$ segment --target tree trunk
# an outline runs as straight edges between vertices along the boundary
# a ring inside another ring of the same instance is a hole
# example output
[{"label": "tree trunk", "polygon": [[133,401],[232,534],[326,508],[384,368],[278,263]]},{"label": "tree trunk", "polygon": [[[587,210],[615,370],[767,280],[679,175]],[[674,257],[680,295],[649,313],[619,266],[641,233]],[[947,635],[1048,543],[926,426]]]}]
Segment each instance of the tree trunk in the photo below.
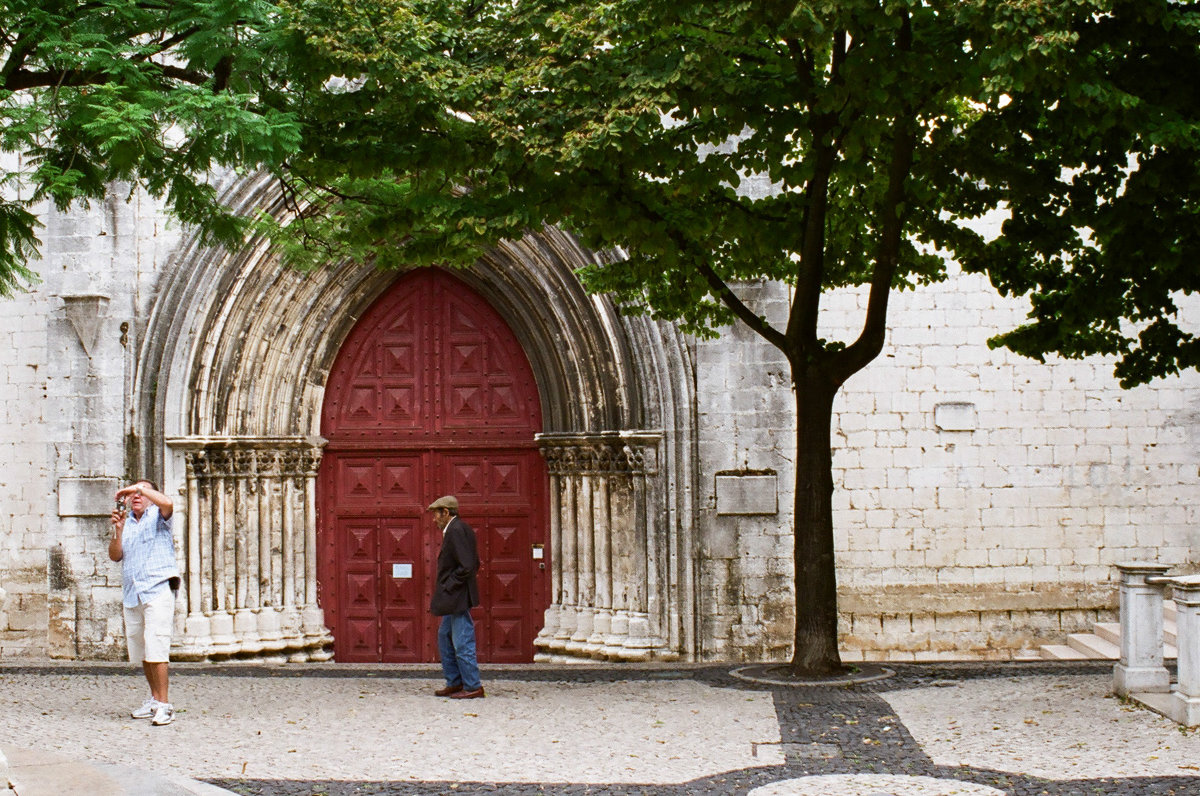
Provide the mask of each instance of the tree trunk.
[{"label": "tree trunk", "polygon": [[838,612],[832,512],[833,480],[832,475],[831,426],[834,397],[839,389],[814,368],[804,373],[793,373],[797,406],[797,443],[794,515],[796,616],[794,650],[791,666],[794,674],[812,676],[836,674],[845,671],[838,652],[837,635]]}]

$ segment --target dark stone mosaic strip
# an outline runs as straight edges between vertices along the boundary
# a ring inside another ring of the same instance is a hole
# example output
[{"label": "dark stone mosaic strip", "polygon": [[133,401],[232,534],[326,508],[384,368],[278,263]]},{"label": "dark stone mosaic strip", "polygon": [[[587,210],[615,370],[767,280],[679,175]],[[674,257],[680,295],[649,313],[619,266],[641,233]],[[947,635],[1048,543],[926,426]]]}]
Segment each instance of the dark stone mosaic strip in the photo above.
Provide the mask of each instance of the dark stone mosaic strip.
[{"label": "dark stone mosaic strip", "polygon": [[[931,685],[935,682],[953,682],[1016,676],[1110,674],[1114,663],[1110,661],[1024,661],[920,664],[887,664],[897,675],[883,680],[848,686],[820,686],[823,690],[880,692]],[[531,682],[608,682],[693,680],[719,687],[763,691],[779,687],[748,682],[734,677],[729,673],[744,664],[687,665],[676,668],[614,665],[601,667],[536,665],[493,668],[483,665],[484,678]],[[297,678],[440,679],[441,671],[436,665],[422,666],[401,665],[347,666],[333,663],[268,665],[248,663],[172,663],[172,674],[195,676]],[[71,661],[53,664],[0,663],[0,673],[55,676],[68,674],[141,677],[141,670],[132,666]],[[814,687],[796,686],[800,690],[808,690]]]},{"label": "dark stone mosaic strip", "polygon": [[[538,783],[419,782],[415,783],[272,780],[206,780],[210,783],[244,796],[440,796],[448,794],[510,794],[514,796],[743,796],[756,788],[778,781],[806,776],[804,772],[786,767],[738,771],[675,785]],[[970,768],[937,768],[923,775],[985,785],[1015,796],[1200,796],[1200,777],[1141,777],[1056,781]],[[891,771],[821,772],[822,773],[906,773]]]},{"label": "dark stone mosaic strip", "polygon": [[[772,693],[782,741],[790,746],[784,748],[786,762],[806,774],[829,773],[886,773],[920,775],[933,771],[934,765],[883,698],[874,693],[864,692],[858,686],[851,688],[830,688],[822,687],[774,689]],[[830,747],[840,749],[840,755],[796,754],[802,749],[824,749]]]}]

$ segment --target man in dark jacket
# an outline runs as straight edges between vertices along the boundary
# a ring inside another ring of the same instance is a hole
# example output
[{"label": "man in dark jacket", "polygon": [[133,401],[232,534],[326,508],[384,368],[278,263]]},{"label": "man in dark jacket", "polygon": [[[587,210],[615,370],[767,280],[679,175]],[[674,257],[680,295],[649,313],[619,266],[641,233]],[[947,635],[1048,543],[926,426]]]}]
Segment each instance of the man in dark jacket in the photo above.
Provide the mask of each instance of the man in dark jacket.
[{"label": "man in dark jacket", "polygon": [[446,686],[435,691],[436,695],[459,699],[481,698],[485,696],[477,663],[475,629],[469,610],[480,603],[476,574],[479,566],[475,531],[458,517],[458,500],[453,496],[443,496],[429,506],[435,523],[443,534],[430,610],[433,615],[442,617],[438,635],[439,651]]}]

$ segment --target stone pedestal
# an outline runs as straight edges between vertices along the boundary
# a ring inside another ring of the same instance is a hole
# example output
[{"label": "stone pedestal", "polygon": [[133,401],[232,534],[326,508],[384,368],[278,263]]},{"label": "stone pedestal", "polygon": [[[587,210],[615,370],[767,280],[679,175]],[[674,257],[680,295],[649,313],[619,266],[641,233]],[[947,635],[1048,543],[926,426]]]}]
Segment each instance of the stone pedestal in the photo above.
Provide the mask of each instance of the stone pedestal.
[{"label": "stone pedestal", "polygon": [[1178,663],[1177,682],[1171,692],[1172,700],[1168,707],[1170,718],[1187,727],[1200,725],[1200,576],[1177,577],[1171,580],[1177,612],[1176,620],[1177,630]]},{"label": "stone pedestal", "polygon": [[1121,578],[1119,600],[1121,643],[1120,661],[1114,667],[1114,692],[1122,697],[1135,692],[1146,693],[1168,692],[1170,686],[1169,674],[1163,662],[1163,584],[1150,581],[1161,579],[1170,567],[1154,563],[1132,562],[1117,565]]}]

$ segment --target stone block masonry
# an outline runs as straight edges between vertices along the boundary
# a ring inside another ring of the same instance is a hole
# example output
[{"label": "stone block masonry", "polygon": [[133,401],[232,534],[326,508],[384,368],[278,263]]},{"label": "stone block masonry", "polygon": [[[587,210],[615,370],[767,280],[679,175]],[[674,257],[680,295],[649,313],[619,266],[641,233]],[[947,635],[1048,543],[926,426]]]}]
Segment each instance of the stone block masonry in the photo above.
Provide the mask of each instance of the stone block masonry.
[{"label": "stone block masonry", "polygon": [[[1193,499],[1200,489],[1200,379],[1194,372],[1127,391],[1119,389],[1107,360],[1042,364],[986,347],[986,337],[1022,321],[1020,303],[1002,300],[979,278],[958,274],[946,283],[894,297],[887,346],[878,359],[846,383],[834,408],[835,527],[844,655],[847,660],[1001,658],[1114,617],[1117,596],[1110,565],[1126,559],[1155,560],[1184,569],[1200,567],[1200,513]],[[789,402],[775,402],[771,411],[754,411],[753,403],[730,393],[767,389],[767,372],[786,375],[786,365],[771,347],[742,330],[697,345],[702,482],[714,511],[701,520],[734,566],[701,563],[710,658],[775,658],[789,655],[791,584],[787,578],[767,580],[766,571],[790,568],[793,417]],[[779,475],[779,514],[773,517],[722,517],[719,474],[729,468],[773,470]],[[828,338],[850,341],[861,323],[866,293],[845,290],[828,301]],[[784,312],[785,292],[756,284],[745,292],[774,320]],[[963,328],[992,330],[964,344]]]},{"label": "stone block masonry", "polygon": [[[878,359],[844,385],[833,409],[834,520],[843,648],[847,659],[1003,657],[1112,616],[1117,596],[1111,566],[1123,560],[1153,560],[1185,573],[1200,566],[1200,375],[1192,372],[1129,391],[1119,389],[1105,360],[1040,364],[986,346],[987,337],[1022,322],[1024,306],[998,297],[981,278],[954,273],[945,283],[894,295],[887,343]],[[187,508],[185,455],[177,451],[150,452],[138,441],[189,428],[178,393],[157,430],[137,428],[129,405],[163,397],[133,394],[138,359],[156,300],[211,254],[179,246],[182,231],[166,223],[158,206],[118,185],[113,199],[88,211],[44,212],[42,283],[0,305],[0,656],[119,657],[121,647],[119,568],[106,559],[104,493],[129,477],[162,475],[181,512]],[[686,654],[709,660],[776,660],[790,656],[792,639],[795,410],[788,365],[781,353],[741,325],[713,340],[687,340],[681,381],[689,382],[662,414],[667,428],[630,428],[650,461],[662,435],[687,441],[672,453],[668,491],[688,496],[661,516],[631,502],[611,533],[630,535],[630,549],[656,532],[654,551],[673,591],[646,595],[646,616],[679,594],[680,637],[696,638]],[[861,327],[866,293],[848,289],[826,297],[821,336],[851,341]],[[162,367],[183,375],[172,389],[188,393],[188,350],[241,352],[231,340],[198,339],[200,326],[180,328],[180,345]],[[760,281],[737,286],[740,296],[780,328],[785,324],[790,297],[786,286]],[[167,473],[137,473],[138,461],[158,455]],[[195,419],[200,428],[216,427],[206,415]],[[556,400],[577,400],[568,389]]]},{"label": "stone block masonry", "polygon": [[179,241],[179,231],[165,231],[152,203],[126,186],[115,186],[110,199],[87,212],[76,209],[63,213],[43,206],[42,259],[32,264],[41,279],[29,291],[0,303],[0,527],[0,656],[117,657],[124,645],[120,615],[119,566],[107,560],[107,533],[112,489],[129,477],[125,455],[132,356],[168,249]]}]

